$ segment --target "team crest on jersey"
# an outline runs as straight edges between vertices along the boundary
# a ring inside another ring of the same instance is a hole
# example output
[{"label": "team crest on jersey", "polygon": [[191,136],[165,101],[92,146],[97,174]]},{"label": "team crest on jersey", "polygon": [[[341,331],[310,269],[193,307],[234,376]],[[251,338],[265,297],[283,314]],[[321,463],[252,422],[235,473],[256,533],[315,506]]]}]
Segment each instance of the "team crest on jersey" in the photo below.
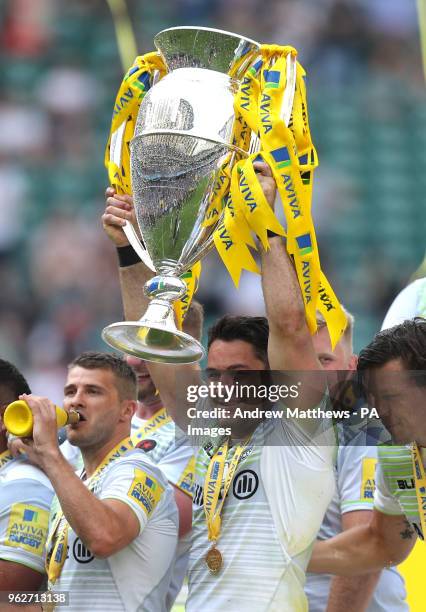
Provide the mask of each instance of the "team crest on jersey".
[{"label": "team crest on jersey", "polygon": [[10,516],[4,545],[22,549],[42,557],[47,536],[49,515],[49,512],[39,507],[20,503],[16,503],[11,506]]},{"label": "team crest on jersey", "polygon": [[155,478],[149,475],[142,470],[136,469],[134,471],[134,478],[127,494],[129,498],[136,502],[144,511],[149,516],[150,516],[158,503],[164,490],[164,489]]},{"label": "team crest on jersey", "polygon": [[155,448],[157,444],[156,440],[150,439],[145,439],[143,440],[142,440],[136,444],[135,448],[139,448],[145,452],[149,452]]}]

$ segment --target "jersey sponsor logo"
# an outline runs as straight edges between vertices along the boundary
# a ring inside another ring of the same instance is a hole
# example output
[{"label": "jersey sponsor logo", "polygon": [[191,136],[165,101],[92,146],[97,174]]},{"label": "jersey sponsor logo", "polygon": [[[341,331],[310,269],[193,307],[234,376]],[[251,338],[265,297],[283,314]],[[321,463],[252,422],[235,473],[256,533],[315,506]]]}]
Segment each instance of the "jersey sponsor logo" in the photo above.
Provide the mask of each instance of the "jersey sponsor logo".
[{"label": "jersey sponsor logo", "polygon": [[257,475],[254,471],[250,470],[243,470],[234,478],[233,485],[233,493],[236,498],[242,500],[247,499],[253,496],[256,492],[258,488],[259,484],[259,479]]},{"label": "jersey sponsor logo", "polygon": [[195,458],[193,455],[189,460],[183,471],[180,479],[177,483],[177,486],[182,490],[188,493],[192,496],[194,491],[195,467]]},{"label": "jersey sponsor logo", "polygon": [[49,512],[39,507],[26,504],[16,503],[11,506],[8,526],[4,543],[5,545],[22,549],[41,557],[43,556],[47,535],[48,528]]},{"label": "jersey sponsor logo", "polygon": [[360,496],[362,501],[371,501],[374,499],[375,481],[375,470],[377,459],[375,458],[365,457],[362,462],[362,473],[361,492]]},{"label": "jersey sponsor logo", "polygon": [[136,444],[135,448],[139,448],[145,452],[149,452],[155,448],[157,444],[158,443],[154,440],[150,439],[146,439],[142,440]]},{"label": "jersey sponsor logo", "polygon": [[153,476],[149,476],[145,471],[138,469],[134,469],[134,478],[127,494],[129,498],[136,502],[144,511],[149,516],[150,516],[158,503],[164,490],[164,489]]},{"label": "jersey sponsor logo", "polygon": [[203,487],[196,483],[194,484],[193,503],[193,504],[197,506],[202,506],[203,504]]},{"label": "jersey sponsor logo", "polygon": [[94,556],[91,552],[83,543],[80,538],[77,537],[73,545],[73,556],[75,560],[79,563],[84,564],[91,562],[94,558]]},{"label": "jersey sponsor logo", "polygon": [[193,495],[194,485],[194,474],[192,473],[186,473],[177,484],[178,487],[192,496]]},{"label": "jersey sponsor logo", "polygon": [[397,482],[398,489],[403,490],[408,490],[415,489],[415,483],[414,479],[398,479]]}]

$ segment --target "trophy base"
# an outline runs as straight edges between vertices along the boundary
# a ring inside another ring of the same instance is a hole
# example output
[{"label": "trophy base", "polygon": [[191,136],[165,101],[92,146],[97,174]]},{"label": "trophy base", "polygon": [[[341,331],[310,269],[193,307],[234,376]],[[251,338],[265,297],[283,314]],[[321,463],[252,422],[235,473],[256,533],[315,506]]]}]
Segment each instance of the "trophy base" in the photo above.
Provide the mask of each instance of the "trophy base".
[{"label": "trophy base", "polygon": [[165,330],[164,326],[152,324],[142,326],[140,321],[125,321],[112,324],[102,330],[102,338],[107,344],[116,349],[147,361],[171,364],[187,364],[196,362],[204,357],[205,352],[201,344],[190,335],[176,329],[172,331]]}]

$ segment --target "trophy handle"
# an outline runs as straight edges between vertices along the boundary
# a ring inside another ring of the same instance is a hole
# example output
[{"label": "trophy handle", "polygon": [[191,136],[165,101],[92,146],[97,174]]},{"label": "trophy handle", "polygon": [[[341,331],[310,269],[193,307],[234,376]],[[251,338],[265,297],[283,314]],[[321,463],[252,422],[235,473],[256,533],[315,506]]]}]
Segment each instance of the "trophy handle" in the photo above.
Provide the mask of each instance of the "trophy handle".
[{"label": "trophy handle", "polygon": [[133,248],[143,263],[150,269],[154,272],[156,272],[154,265],[147,251],[143,245],[140,241],[134,228],[132,224],[126,221],[126,223],[123,230],[130,244]]},{"label": "trophy handle", "polygon": [[[152,261],[147,251],[140,241],[134,228],[127,220],[123,230],[130,244],[143,263],[150,269],[155,272],[156,272]],[[124,122],[114,133],[111,138],[110,151],[110,161],[114,162],[119,167],[122,165],[122,150],[125,127],[126,123]],[[158,77],[159,73],[156,71]]]}]

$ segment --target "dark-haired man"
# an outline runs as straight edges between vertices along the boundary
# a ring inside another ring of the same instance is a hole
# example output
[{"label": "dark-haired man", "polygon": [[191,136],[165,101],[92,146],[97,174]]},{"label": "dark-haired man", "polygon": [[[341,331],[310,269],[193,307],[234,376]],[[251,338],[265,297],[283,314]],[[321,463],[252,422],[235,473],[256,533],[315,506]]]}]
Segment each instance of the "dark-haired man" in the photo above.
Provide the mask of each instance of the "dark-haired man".
[{"label": "dark-haired man", "polygon": [[375,339],[359,354],[358,369],[362,374],[365,385],[372,402],[393,438],[395,445],[379,447],[379,457],[376,475],[375,510],[370,524],[350,530],[336,537],[316,545],[309,568],[316,572],[325,572],[343,575],[356,575],[399,563],[406,558],[418,537],[425,539],[426,513],[425,509],[426,481],[424,474],[426,439],[426,422],[424,416],[426,401],[426,319],[416,318],[376,334]]},{"label": "dark-haired man", "polygon": [[67,426],[67,438],[70,443],[80,448],[85,465],[78,477],[61,453],[57,442],[55,408],[48,399],[24,394],[20,396],[31,406],[34,417],[33,441],[24,445],[30,460],[40,466],[49,478],[55,490],[59,503],[53,510],[49,529],[47,561],[49,584],[53,591],[66,591],[70,593],[70,610],[82,609],[123,610],[150,609],[164,611],[177,542],[178,518],[172,490],[161,472],[146,459],[142,451],[133,448],[130,438],[130,427],[136,404],[136,376],[123,359],[105,353],[84,353],[70,364],[65,389],[64,409],[80,412],[80,422]]},{"label": "dark-haired man", "polygon": [[[340,443],[337,454],[336,475],[336,491],[324,518],[318,537],[322,542],[356,526],[369,523],[374,509],[374,477],[377,458],[377,447],[376,442],[359,424],[355,427],[344,420],[338,425]],[[305,589],[309,602],[309,612],[339,612],[343,609],[348,612],[407,612],[406,595],[403,579],[396,568],[387,568],[383,571],[372,572],[367,575],[357,576],[332,576],[328,574],[308,574]],[[353,335],[354,317],[346,311],[348,325],[340,341],[332,348],[324,318],[317,316],[318,331],[313,338],[314,346],[323,368],[330,374],[329,385],[331,397],[336,394],[341,408],[347,409],[352,403],[352,411],[356,413],[363,403],[357,401],[351,380],[357,365],[357,357],[353,352]],[[346,395],[346,402],[339,392],[339,378],[342,382]]]},{"label": "dark-haired man", "polygon": [[[325,433],[322,446],[312,439],[310,425],[316,431],[318,424],[279,419],[257,422],[253,419],[240,419],[233,424],[232,439],[217,438],[207,439],[197,454],[193,517],[193,535],[189,566],[189,594],[186,609],[190,611],[227,609],[232,612],[243,609],[259,612],[268,610],[303,611],[308,607],[303,591],[304,575],[311,548],[333,490],[333,446]],[[320,368],[306,323],[302,297],[294,269],[281,238],[273,235],[268,252],[261,250],[263,290],[268,318],[227,317],[214,326],[209,338],[208,374],[215,381],[226,383],[236,375],[241,376],[251,370],[253,379],[269,370],[296,370],[299,381],[318,378],[312,385],[312,393],[301,393],[297,400],[300,408],[322,405],[325,387],[323,377],[316,374]],[[200,385],[198,367],[178,367],[149,363],[148,368],[168,411],[179,424],[185,423],[188,405],[177,400],[177,382],[183,391],[189,384]],[[142,265],[135,263],[119,269],[126,319],[138,318],[145,305],[141,298],[140,284],[151,274]],[[130,202],[116,196],[109,201],[103,219],[106,224],[122,225],[124,219],[131,220]],[[265,196],[272,206],[275,199],[276,187],[270,169],[265,163],[255,164]]]},{"label": "dark-haired man", "polygon": [[30,393],[30,389],[26,380],[16,367],[7,361],[0,359],[0,591],[26,591],[37,590],[43,581],[45,552],[50,507],[53,495],[53,489],[48,479],[42,471],[32,465],[23,457],[13,458],[7,448],[6,431],[1,419],[8,404],[17,399],[22,393]]}]

